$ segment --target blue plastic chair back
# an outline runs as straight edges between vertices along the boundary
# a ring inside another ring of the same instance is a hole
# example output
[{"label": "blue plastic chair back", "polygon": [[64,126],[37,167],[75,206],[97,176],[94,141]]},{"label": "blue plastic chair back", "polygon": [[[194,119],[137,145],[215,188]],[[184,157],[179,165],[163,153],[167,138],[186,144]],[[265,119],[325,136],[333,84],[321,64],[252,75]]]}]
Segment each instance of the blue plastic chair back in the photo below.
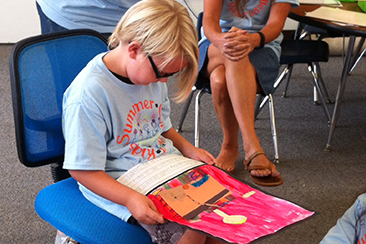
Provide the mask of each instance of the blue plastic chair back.
[{"label": "blue plastic chair back", "polygon": [[28,38],[17,43],[14,47],[10,56],[10,67],[11,73],[13,100],[13,106],[16,125],[16,130],[18,153],[20,159],[22,163],[29,167],[33,167],[56,162],[62,161],[64,152],[64,141],[61,127],[62,97],[64,92],[76,76],[86,65],[93,57],[102,52],[107,51],[107,45],[105,39],[100,34],[85,30],[81,31],[64,32],[55,34],[44,35]]},{"label": "blue plastic chair back", "polygon": [[[37,36],[25,39],[14,45],[10,57],[10,72],[15,126],[18,155],[21,162],[28,167],[34,167],[57,162],[63,162],[65,141],[62,132],[62,98],[64,92],[77,75],[87,64],[90,60],[98,54],[107,51],[107,42],[100,33],[90,30],[74,30]],[[91,243],[126,244],[152,244],[149,234],[141,226],[129,224],[121,220],[89,202],[81,193],[77,183],[72,177],[46,187],[38,194],[35,203],[35,208],[40,217],[51,224],[57,229],[81,243],[87,244]]]}]

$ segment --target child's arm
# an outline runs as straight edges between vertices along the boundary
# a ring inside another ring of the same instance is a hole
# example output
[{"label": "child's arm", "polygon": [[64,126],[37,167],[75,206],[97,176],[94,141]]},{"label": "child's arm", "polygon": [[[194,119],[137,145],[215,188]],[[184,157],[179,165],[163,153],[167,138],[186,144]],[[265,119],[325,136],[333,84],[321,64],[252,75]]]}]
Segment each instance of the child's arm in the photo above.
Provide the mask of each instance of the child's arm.
[{"label": "child's arm", "polygon": [[185,139],[177,132],[172,128],[162,134],[164,137],[170,139],[173,143],[176,148],[185,156],[196,160],[205,162],[206,163],[211,165],[216,163],[216,161],[214,157],[208,152],[207,151],[200,148],[195,147]]},{"label": "child's arm", "polygon": [[103,171],[93,171],[73,170],[69,170],[72,177],[79,182],[84,186],[96,194],[100,196],[118,204],[126,206],[136,220],[142,223],[150,225],[153,224],[161,223],[161,224],[165,223],[163,217],[157,210],[153,202],[147,197],[118,182]]}]

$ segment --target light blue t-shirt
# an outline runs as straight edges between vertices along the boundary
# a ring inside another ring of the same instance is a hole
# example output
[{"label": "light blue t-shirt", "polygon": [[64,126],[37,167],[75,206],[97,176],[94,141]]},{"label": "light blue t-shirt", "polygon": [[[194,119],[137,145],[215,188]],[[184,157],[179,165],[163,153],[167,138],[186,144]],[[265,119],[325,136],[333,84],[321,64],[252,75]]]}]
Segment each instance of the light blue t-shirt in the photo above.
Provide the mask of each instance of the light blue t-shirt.
[{"label": "light blue t-shirt", "polygon": [[[366,193],[360,195],[355,202],[344,214],[339,220],[338,218],[337,224],[329,230],[329,231],[320,243],[321,244],[352,244],[357,243],[361,244],[366,243],[366,214],[361,215],[366,209]],[[358,219],[357,231],[357,235],[355,235],[356,223]]]},{"label": "light blue t-shirt", "polygon": [[111,33],[114,29],[121,18],[124,14],[131,6],[140,0],[37,0],[37,2],[46,16],[54,22],[67,29],[92,29],[102,33]]},{"label": "light blue t-shirt", "polygon": [[[64,168],[70,170],[103,170],[113,178],[116,179],[129,169],[138,164],[165,154],[181,154],[174,146],[172,141],[163,137],[162,133],[171,129],[172,125],[170,119],[170,106],[166,84],[159,82],[150,84],[146,86],[124,83],[113,75],[104,64],[102,58],[106,53],[102,53],[94,58],[78,75],[64,94],[63,103],[63,129],[66,143],[65,150]],[[131,215],[125,207],[107,200],[93,193],[80,184],[80,189],[84,196],[98,206],[126,221]]]},{"label": "light blue t-shirt", "polygon": [[[227,32],[234,26],[241,29],[246,30],[250,33],[254,33],[260,31],[266,24],[268,20],[270,14],[270,10],[272,5],[272,0],[248,0],[245,6],[244,13],[246,17],[240,16],[235,6],[235,0],[223,0],[223,5],[221,13],[220,21],[220,25],[223,32]],[[282,32],[276,39],[269,43],[264,45],[273,49],[279,59],[281,53],[280,44],[283,38]],[[294,7],[299,6],[299,0],[276,0],[273,2],[280,3],[290,3]],[[202,41],[206,39],[203,32],[202,37]]]}]

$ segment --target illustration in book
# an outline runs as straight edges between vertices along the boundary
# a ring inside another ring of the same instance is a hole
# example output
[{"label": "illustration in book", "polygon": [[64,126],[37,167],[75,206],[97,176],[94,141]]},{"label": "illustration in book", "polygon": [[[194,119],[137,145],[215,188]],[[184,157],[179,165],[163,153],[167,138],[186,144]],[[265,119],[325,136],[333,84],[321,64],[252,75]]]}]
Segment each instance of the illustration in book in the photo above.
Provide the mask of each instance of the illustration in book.
[{"label": "illustration in book", "polygon": [[[148,162],[149,165],[141,164],[133,170],[132,178],[125,174],[119,181],[147,195],[155,204],[159,212],[163,214],[165,219],[202,231],[230,243],[248,243],[261,237],[274,233],[287,226],[305,219],[315,214],[297,205],[282,199],[271,196],[249,186],[235,179],[216,167],[176,155],[165,155]],[[139,172],[146,177],[136,177]],[[138,187],[142,180],[143,189]],[[133,183],[127,179],[136,178]],[[153,179],[147,179],[149,174]]]}]

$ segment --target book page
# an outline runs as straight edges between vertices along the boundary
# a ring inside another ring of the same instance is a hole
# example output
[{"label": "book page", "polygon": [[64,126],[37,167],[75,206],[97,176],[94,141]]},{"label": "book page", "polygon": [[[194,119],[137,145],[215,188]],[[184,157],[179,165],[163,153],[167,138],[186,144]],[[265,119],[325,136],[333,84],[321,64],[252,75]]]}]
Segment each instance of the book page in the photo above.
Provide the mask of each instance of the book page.
[{"label": "book page", "polygon": [[299,0],[299,3],[302,4],[308,4],[321,5],[338,6],[340,7],[343,6],[340,1],[334,0]]},{"label": "book page", "polygon": [[129,170],[116,180],[136,191],[145,195],[160,185],[169,180],[183,173],[188,170],[199,166],[204,165],[204,163],[178,155],[171,154],[169,155],[163,155],[159,157],[142,164],[138,164]]},{"label": "book page", "polygon": [[350,25],[361,26],[365,26],[366,28],[366,13],[363,13],[345,10],[340,9],[336,8],[326,7],[323,6],[311,12],[307,12],[306,15],[307,17],[311,17],[330,21],[344,23]]}]

